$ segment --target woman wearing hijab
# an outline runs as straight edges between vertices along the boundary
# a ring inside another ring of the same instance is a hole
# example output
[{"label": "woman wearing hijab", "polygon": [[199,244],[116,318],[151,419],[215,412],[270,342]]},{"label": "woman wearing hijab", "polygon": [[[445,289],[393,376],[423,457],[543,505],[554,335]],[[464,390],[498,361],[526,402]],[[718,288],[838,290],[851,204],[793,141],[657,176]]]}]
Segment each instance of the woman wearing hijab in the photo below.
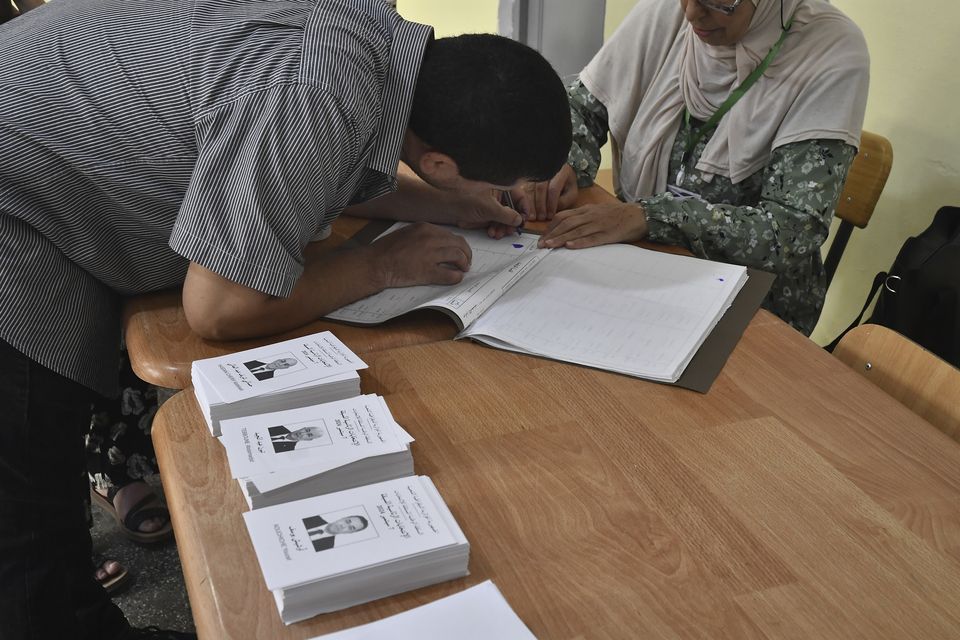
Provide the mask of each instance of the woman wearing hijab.
[{"label": "woman wearing hijab", "polygon": [[546,219],[575,200],[577,187],[591,185],[600,164],[600,148],[609,133],[613,148],[615,191],[620,203],[587,206],[557,213],[540,246],[576,248],[643,239],[687,247],[695,256],[760,268],[778,275],[764,306],[807,335],[817,323],[825,294],[825,278],[819,248],[826,239],[834,209],[859,142],[869,80],[869,61],[863,34],[842,12],[821,0],[640,0],[621,26],[568,89],[575,134],[567,165],[552,181],[525,195],[522,205],[532,218]]}]

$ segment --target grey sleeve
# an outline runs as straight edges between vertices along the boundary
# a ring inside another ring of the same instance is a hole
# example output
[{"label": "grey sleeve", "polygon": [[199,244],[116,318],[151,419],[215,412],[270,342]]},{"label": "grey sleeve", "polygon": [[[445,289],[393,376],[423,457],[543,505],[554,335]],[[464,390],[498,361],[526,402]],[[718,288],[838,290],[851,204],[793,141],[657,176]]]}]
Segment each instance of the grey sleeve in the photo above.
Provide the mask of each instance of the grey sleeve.
[{"label": "grey sleeve", "polygon": [[295,85],[282,85],[243,95],[203,114],[197,125],[198,160],[169,241],[173,250],[229,280],[274,296],[288,296],[303,271],[302,249],[321,225],[329,221],[329,208],[346,169],[354,163],[360,146],[338,102],[323,90]]}]

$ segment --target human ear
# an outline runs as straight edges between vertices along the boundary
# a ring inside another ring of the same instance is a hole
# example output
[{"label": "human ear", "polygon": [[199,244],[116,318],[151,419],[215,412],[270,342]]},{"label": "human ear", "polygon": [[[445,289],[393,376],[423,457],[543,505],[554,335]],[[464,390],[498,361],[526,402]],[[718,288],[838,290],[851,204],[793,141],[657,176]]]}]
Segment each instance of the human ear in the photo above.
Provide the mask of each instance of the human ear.
[{"label": "human ear", "polygon": [[422,176],[426,181],[435,185],[449,185],[455,182],[459,175],[459,169],[457,163],[448,155],[438,151],[431,150],[423,153],[419,158],[418,165]]}]

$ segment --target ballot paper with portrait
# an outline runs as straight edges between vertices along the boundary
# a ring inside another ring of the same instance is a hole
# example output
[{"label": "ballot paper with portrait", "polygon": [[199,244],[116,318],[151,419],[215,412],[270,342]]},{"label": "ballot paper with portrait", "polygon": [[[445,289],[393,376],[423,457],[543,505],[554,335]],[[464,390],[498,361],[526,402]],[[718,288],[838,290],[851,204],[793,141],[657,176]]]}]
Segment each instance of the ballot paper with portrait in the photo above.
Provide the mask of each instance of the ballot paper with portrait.
[{"label": "ballot paper with portrait", "polygon": [[281,619],[288,624],[322,613],[334,611],[468,574],[469,544],[431,480],[425,476],[415,476],[370,485],[255,510],[243,514],[267,586],[274,594]]},{"label": "ballot paper with portrait", "polygon": [[213,436],[220,436],[220,420],[283,409],[300,407],[360,395],[358,370],[367,366],[363,361],[329,331],[318,333],[227,355],[193,362],[191,372],[193,388],[205,420]]},{"label": "ballot paper with portrait", "polygon": [[413,475],[413,460],[410,449],[411,437],[394,419],[383,397],[373,394],[294,409],[223,420],[221,442],[225,447],[232,476],[238,479],[250,507],[257,508],[401,477]]}]

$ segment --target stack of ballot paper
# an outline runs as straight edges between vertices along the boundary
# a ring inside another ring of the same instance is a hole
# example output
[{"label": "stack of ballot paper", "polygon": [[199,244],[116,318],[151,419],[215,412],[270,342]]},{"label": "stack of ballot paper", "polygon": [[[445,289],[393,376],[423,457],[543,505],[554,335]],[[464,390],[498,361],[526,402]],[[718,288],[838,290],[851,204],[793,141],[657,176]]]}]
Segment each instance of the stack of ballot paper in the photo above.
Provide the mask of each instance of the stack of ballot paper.
[{"label": "stack of ballot paper", "polygon": [[360,395],[360,380],[357,371],[368,366],[330,332],[326,331],[308,336],[219,357],[195,361],[191,368],[192,385],[205,420],[212,434],[220,436],[220,421],[253,414],[306,406]]},{"label": "stack of ballot paper", "polygon": [[357,627],[317,637],[312,640],[396,640],[410,638],[421,640],[536,640],[534,636],[511,608],[493,582],[487,581],[453,595],[378,621]]},{"label": "stack of ballot paper", "polygon": [[469,544],[431,480],[425,476],[413,476],[370,485],[255,510],[243,514],[267,587],[273,591],[281,619],[288,624],[323,613],[337,610],[468,574]]},{"label": "stack of ballot paper", "polygon": [[251,508],[257,508],[412,475],[413,461],[409,446],[413,439],[397,424],[381,396],[371,394],[324,404],[221,421],[221,441],[226,450],[232,477],[237,478]]}]

